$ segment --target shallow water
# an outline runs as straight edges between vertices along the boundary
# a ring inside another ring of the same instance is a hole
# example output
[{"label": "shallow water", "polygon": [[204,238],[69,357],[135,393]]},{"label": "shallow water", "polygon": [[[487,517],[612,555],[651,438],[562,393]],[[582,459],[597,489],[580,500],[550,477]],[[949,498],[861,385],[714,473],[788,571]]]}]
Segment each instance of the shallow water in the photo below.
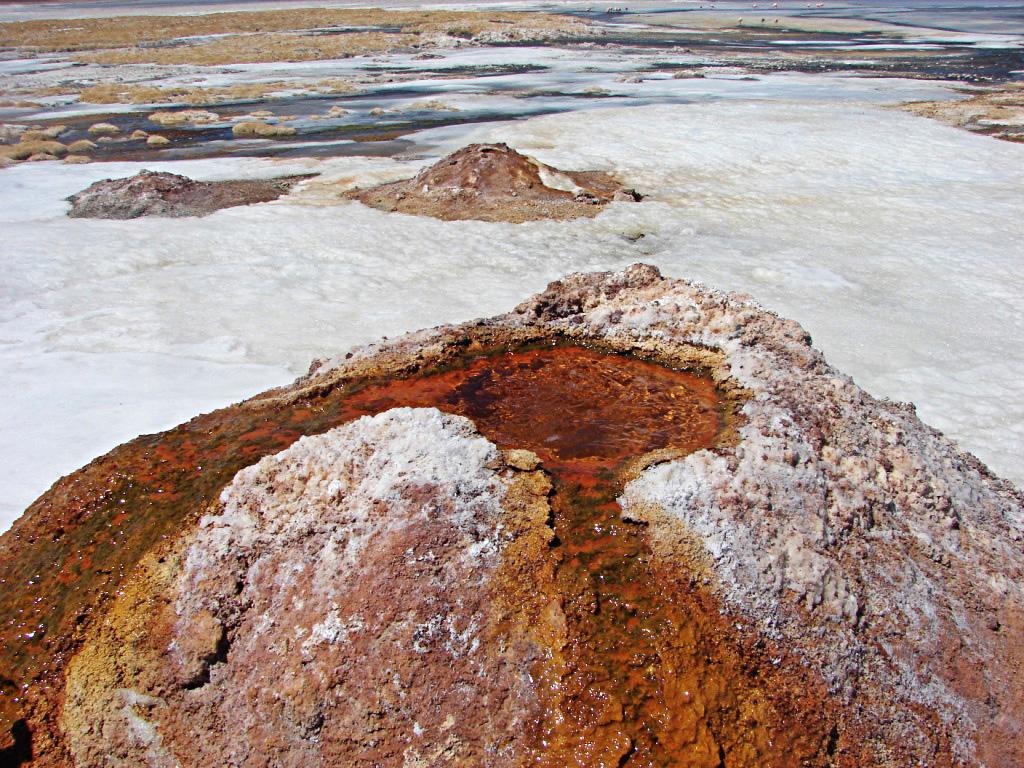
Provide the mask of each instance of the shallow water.
[{"label": "shallow water", "polygon": [[[331,61],[206,67],[205,84],[217,85],[282,79],[356,78],[363,81],[354,94],[280,95],[228,102],[212,107],[224,120],[210,125],[180,125],[171,130],[148,120],[148,113],[168,106],[91,105],[57,99],[43,111],[0,107],[0,119],[70,126],[65,142],[89,137],[88,126],[101,121],[119,126],[123,134],[94,151],[95,159],[141,161],[225,156],[400,156],[408,145],[366,146],[367,142],[389,141],[436,127],[499,121],[606,106],[691,103],[696,101],[751,98],[929,99],[952,96],[922,82],[916,93],[911,86],[897,87],[886,96],[873,88],[858,88],[857,79],[864,76],[955,82],[990,82],[1024,78],[1024,36],[1013,33],[1013,24],[999,34],[952,35],[924,27],[912,35],[877,30],[816,32],[786,28],[786,20],[826,16],[869,20],[886,9],[906,15],[925,10],[884,5],[805,9],[798,3],[782,3],[777,10],[779,25],[768,19],[765,28],[689,29],[688,13],[706,13],[694,4],[639,4],[626,13],[606,13],[600,6],[587,13],[583,5],[558,8],[604,24],[604,34],[550,45],[492,45],[482,48],[439,50],[426,55],[402,52]],[[234,139],[231,122],[259,109],[287,118],[297,134],[283,141]],[[817,94],[809,82],[802,90],[770,77],[774,72],[846,75],[848,82]],[[166,136],[172,143],[159,151],[123,137],[138,129]],[[168,85],[196,82],[196,77],[177,77],[174,68],[151,68]],[[26,62],[0,64],[12,78],[32,71]],[[1024,6],[1008,2],[997,10],[1009,19]],[[322,119],[332,106],[350,110],[343,118]],[[751,4],[718,4],[716,14],[746,7]],[[673,80],[688,73],[702,75],[700,80]],[[113,12],[115,4],[100,4],[91,8]],[[49,58],[39,71],[60,66]],[[429,104],[438,100],[448,106],[440,110]],[[59,73],[73,79],[77,69]]]}]

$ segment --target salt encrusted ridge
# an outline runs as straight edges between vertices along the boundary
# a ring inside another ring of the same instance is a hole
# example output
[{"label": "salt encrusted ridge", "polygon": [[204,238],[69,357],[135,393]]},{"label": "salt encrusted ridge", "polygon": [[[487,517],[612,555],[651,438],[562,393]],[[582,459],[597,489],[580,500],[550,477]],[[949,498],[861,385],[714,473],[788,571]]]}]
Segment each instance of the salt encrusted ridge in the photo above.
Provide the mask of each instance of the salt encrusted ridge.
[{"label": "salt encrusted ridge", "polygon": [[[664,358],[701,360],[737,409],[730,436],[715,448],[649,467],[626,486],[621,501],[625,516],[648,524],[652,548],[715,593],[739,633],[762,639],[824,680],[841,712],[835,727],[878,765],[970,765],[1004,768],[1018,765],[1024,728],[1020,640],[1024,631],[1024,495],[917,417],[912,405],[874,399],[829,365],[800,325],[761,308],[748,296],[719,292],[694,282],[664,279],[653,266],[635,265],[620,272],[570,275],[503,316],[409,334],[316,366],[295,385],[252,400],[249,407],[278,407],[363,377],[413,373],[461,356],[472,343],[514,344],[556,337]],[[317,724],[333,716],[335,732],[373,734],[373,711],[333,707],[348,678],[338,675],[338,654],[350,653],[345,674],[364,674],[351,660],[376,654],[388,664],[400,652],[411,670],[431,654],[442,654],[430,675],[460,664],[488,695],[509,695],[500,712],[515,714],[492,733],[518,733],[528,695],[520,668],[499,666],[499,675],[487,673],[478,636],[487,598],[480,590],[502,552],[505,479],[494,447],[465,419],[430,409],[400,408],[308,438],[237,473],[213,514],[203,518],[173,578],[171,647],[158,650],[180,669],[176,717],[195,718],[209,734],[222,733],[227,718],[245,710],[253,725],[274,711],[275,740],[313,758]],[[82,706],[75,723],[121,717],[123,693],[94,690],[95,705],[69,683],[68,712]],[[261,694],[266,679],[248,669],[271,658],[294,710],[277,714],[275,699]],[[426,535],[446,556],[426,563],[404,553],[404,530]],[[707,567],[689,557],[671,558],[681,532],[704,548]],[[95,667],[84,652],[75,661],[86,672],[109,665],[102,648],[118,648],[119,637],[97,647]],[[416,736],[439,732],[419,721],[404,723],[400,702],[387,710]],[[354,584],[348,604],[362,608],[340,611],[334,595]],[[389,683],[365,677],[362,690],[392,690]],[[372,590],[398,591],[401,600],[379,601]],[[231,655],[218,659],[226,632],[231,638]]]},{"label": "salt encrusted ridge", "polygon": [[[357,575],[362,551],[374,537],[383,535],[389,527],[408,525],[439,510],[408,497],[409,490],[429,486],[437,497],[458,501],[445,511],[449,523],[479,544],[499,536],[499,531],[486,523],[499,517],[504,487],[489,466],[497,457],[497,448],[478,433],[470,420],[431,409],[395,408],[375,416],[366,416],[322,434],[300,438],[292,446],[239,471],[221,494],[221,510],[201,519],[198,533],[186,556],[177,611],[184,621],[195,611],[219,607],[201,598],[204,581],[219,582],[226,569],[236,574],[243,559],[252,573],[260,571],[260,558],[313,539],[323,545],[303,566],[311,571],[314,588],[329,596],[337,586],[338,575]],[[496,551],[496,546],[483,546],[473,551]]]},{"label": "salt encrusted ridge", "polygon": [[[710,556],[719,591],[733,611],[755,622],[765,635],[783,640],[822,673],[833,692],[847,702],[867,691],[879,715],[901,721],[900,708],[920,704],[934,711],[954,736],[955,753],[968,764],[981,764],[974,741],[996,715],[995,706],[963,695],[949,678],[947,643],[965,644],[959,653],[975,663],[986,680],[985,666],[998,656],[997,613],[1023,605],[1024,503],[1023,495],[935,430],[919,422],[912,405],[874,399],[829,365],[799,325],[760,308],[750,297],[711,290],[696,282],[662,279],[655,269],[638,264],[618,274],[572,275],[519,308],[559,329],[609,339],[654,340],[663,345],[696,344],[723,351],[731,378],[749,392],[735,447],[701,452],[648,469],[625,489],[622,502],[626,514],[643,519],[643,508],[652,504],[670,513],[702,541]],[[933,735],[906,722],[906,738],[926,755]]]},{"label": "salt encrusted ridge", "polygon": [[[478,680],[485,697],[517,699],[505,708],[512,718],[530,716],[524,685],[510,666],[493,663],[493,650],[484,644],[488,582],[511,535],[503,523],[503,504],[508,486],[499,452],[467,419],[430,408],[395,408],[300,440],[238,472],[222,492],[216,509],[203,518],[167,577],[164,588],[143,598],[156,603],[145,611],[153,629],[133,636],[115,623],[109,626],[115,637],[88,647],[74,662],[64,714],[70,749],[77,765],[176,764],[172,749],[161,746],[160,737],[171,734],[180,750],[182,733],[203,734],[194,759],[230,759],[232,764],[267,759],[260,745],[271,744],[288,764],[313,764],[330,756],[330,744],[320,744],[319,730],[348,734],[372,752],[381,707],[389,710],[390,729],[424,729],[426,725],[404,721],[425,702],[423,687],[444,671],[460,685],[438,683],[453,700],[467,694],[467,680]],[[126,678],[137,686],[140,666],[159,695],[143,699],[121,683]],[[522,728],[498,719],[492,730],[479,733],[497,744]],[[414,693],[422,701],[401,703]]]}]

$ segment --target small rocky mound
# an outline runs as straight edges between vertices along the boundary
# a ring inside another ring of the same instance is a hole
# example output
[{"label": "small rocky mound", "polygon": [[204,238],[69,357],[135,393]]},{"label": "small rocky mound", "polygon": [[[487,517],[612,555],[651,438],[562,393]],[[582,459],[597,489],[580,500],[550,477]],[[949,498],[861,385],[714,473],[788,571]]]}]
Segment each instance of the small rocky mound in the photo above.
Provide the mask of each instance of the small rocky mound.
[{"label": "small rocky mound", "polygon": [[309,176],[295,176],[264,180],[240,180],[213,182],[196,181],[177,174],[144,170],[132,177],[98,181],[67,199],[73,205],[67,215],[77,218],[128,219],[146,216],[173,217],[205,216],[219,209],[271,201],[287,193],[294,185]]},{"label": "small rocky mound", "polygon": [[968,96],[962,99],[904,103],[896,107],[902,110],[937,120],[946,124],[1009,141],[1024,142],[1024,83],[1006,83],[984,88],[973,88],[965,92]]},{"label": "small rocky mound", "polygon": [[503,143],[469,145],[447,156],[410,179],[352,191],[349,196],[365,204],[385,211],[427,216],[445,220],[475,219],[489,221],[520,222],[545,219],[562,220],[594,216],[612,200],[639,201],[642,197],[633,190],[623,188],[606,173],[561,171],[516,151]]},{"label": "small rocky mound", "polygon": [[918,419],[911,405],[874,399],[829,365],[800,326],[763,309],[749,298],[663,277],[651,266],[635,265],[621,272],[571,275],[505,315],[422,331],[319,362],[295,384],[124,445],[54,484],[0,541],[0,670],[0,759],[36,768],[150,766],[561,766],[809,768],[1020,767],[1024,757],[1024,495]]}]

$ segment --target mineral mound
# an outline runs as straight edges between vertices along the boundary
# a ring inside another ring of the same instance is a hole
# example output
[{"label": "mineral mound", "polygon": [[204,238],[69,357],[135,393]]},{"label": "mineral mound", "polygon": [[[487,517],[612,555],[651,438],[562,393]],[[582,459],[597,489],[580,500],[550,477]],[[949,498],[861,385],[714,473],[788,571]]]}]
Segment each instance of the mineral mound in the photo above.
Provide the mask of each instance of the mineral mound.
[{"label": "mineral mound", "polygon": [[910,102],[898,105],[898,109],[937,120],[944,123],[1009,141],[1024,142],[1024,84],[1011,82],[997,86],[970,89],[966,98],[944,101]]},{"label": "mineral mound", "polygon": [[447,156],[410,179],[350,192],[348,196],[378,209],[450,220],[478,219],[488,221],[520,222],[543,219],[565,220],[582,217],[593,217],[612,200],[639,201],[641,195],[630,189],[625,189],[605,173],[562,171],[521,154],[503,143],[469,145]]},{"label": "mineral mound", "polygon": [[124,445],[55,484],[0,540],[2,710],[5,765],[62,766],[820,766],[1018,766],[1024,763],[1024,496],[917,418],[911,406],[873,399],[827,363],[803,330],[742,296],[720,293],[637,264],[622,272],[572,275],[503,316],[420,332],[316,363],[297,383]]},{"label": "mineral mound", "polygon": [[107,179],[96,182],[67,199],[73,205],[67,215],[74,217],[114,219],[131,219],[145,216],[178,217],[204,216],[223,208],[271,201],[287,193],[294,185],[309,176],[294,176],[265,180],[239,180],[212,182],[196,181],[181,175],[165,172],[154,172],[143,170],[134,176],[120,179]]}]

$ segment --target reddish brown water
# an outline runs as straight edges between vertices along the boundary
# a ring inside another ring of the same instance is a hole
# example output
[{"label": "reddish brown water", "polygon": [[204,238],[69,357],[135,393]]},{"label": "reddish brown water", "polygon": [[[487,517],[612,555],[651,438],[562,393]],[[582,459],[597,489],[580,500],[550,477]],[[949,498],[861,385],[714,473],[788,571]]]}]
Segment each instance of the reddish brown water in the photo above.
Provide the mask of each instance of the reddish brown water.
[{"label": "reddish brown water", "polygon": [[770,738],[764,725],[727,740],[711,731],[736,730],[744,716],[763,721],[767,705],[743,679],[742,664],[734,658],[711,675],[699,658],[718,656],[723,629],[715,606],[657,569],[641,526],[622,521],[616,501],[624,462],[657,449],[685,452],[714,445],[723,423],[718,393],[709,379],[627,356],[606,354],[579,347],[553,346],[465,358],[446,371],[337,389],[293,406],[259,410],[227,409],[197,419],[170,432],[134,440],[64,481],[35,506],[48,515],[49,528],[32,538],[16,563],[0,561],[0,579],[15,588],[0,590],[0,610],[8,618],[0,661],[22,685],[42,685],[72,647],[76,629],[148,549],[202,512],[239,468],[286,447],[301,435],[318,433],[357,417],[399,406],[434,407],[471,418],[483,434],[503,448],[527,448],[537,453],[554,479],[555,583],[535,587],[557,595],[567,620],[568,645],[550,650],[560,666],[554,678],[536,669],[546,707],[532,734],[538,766],[638,766],[717,765],[726,754],[761,754]]},{"label": "reddish brown water", "polygon": [[465,367],[425,377],[371,386],[351,396],[348,405],[375,413],[397,406],[432,407],[469,417],[483,434],[503,448],[525,448],[536,452],[551,471],[578,479],[615,466],[619,461],[657,449],[672,447],[687,451],[713,444],[720,425],[718,394],[711,380],[634,358],[602,353],[578,347],[558,347],[523,351],[473,359]]}]

